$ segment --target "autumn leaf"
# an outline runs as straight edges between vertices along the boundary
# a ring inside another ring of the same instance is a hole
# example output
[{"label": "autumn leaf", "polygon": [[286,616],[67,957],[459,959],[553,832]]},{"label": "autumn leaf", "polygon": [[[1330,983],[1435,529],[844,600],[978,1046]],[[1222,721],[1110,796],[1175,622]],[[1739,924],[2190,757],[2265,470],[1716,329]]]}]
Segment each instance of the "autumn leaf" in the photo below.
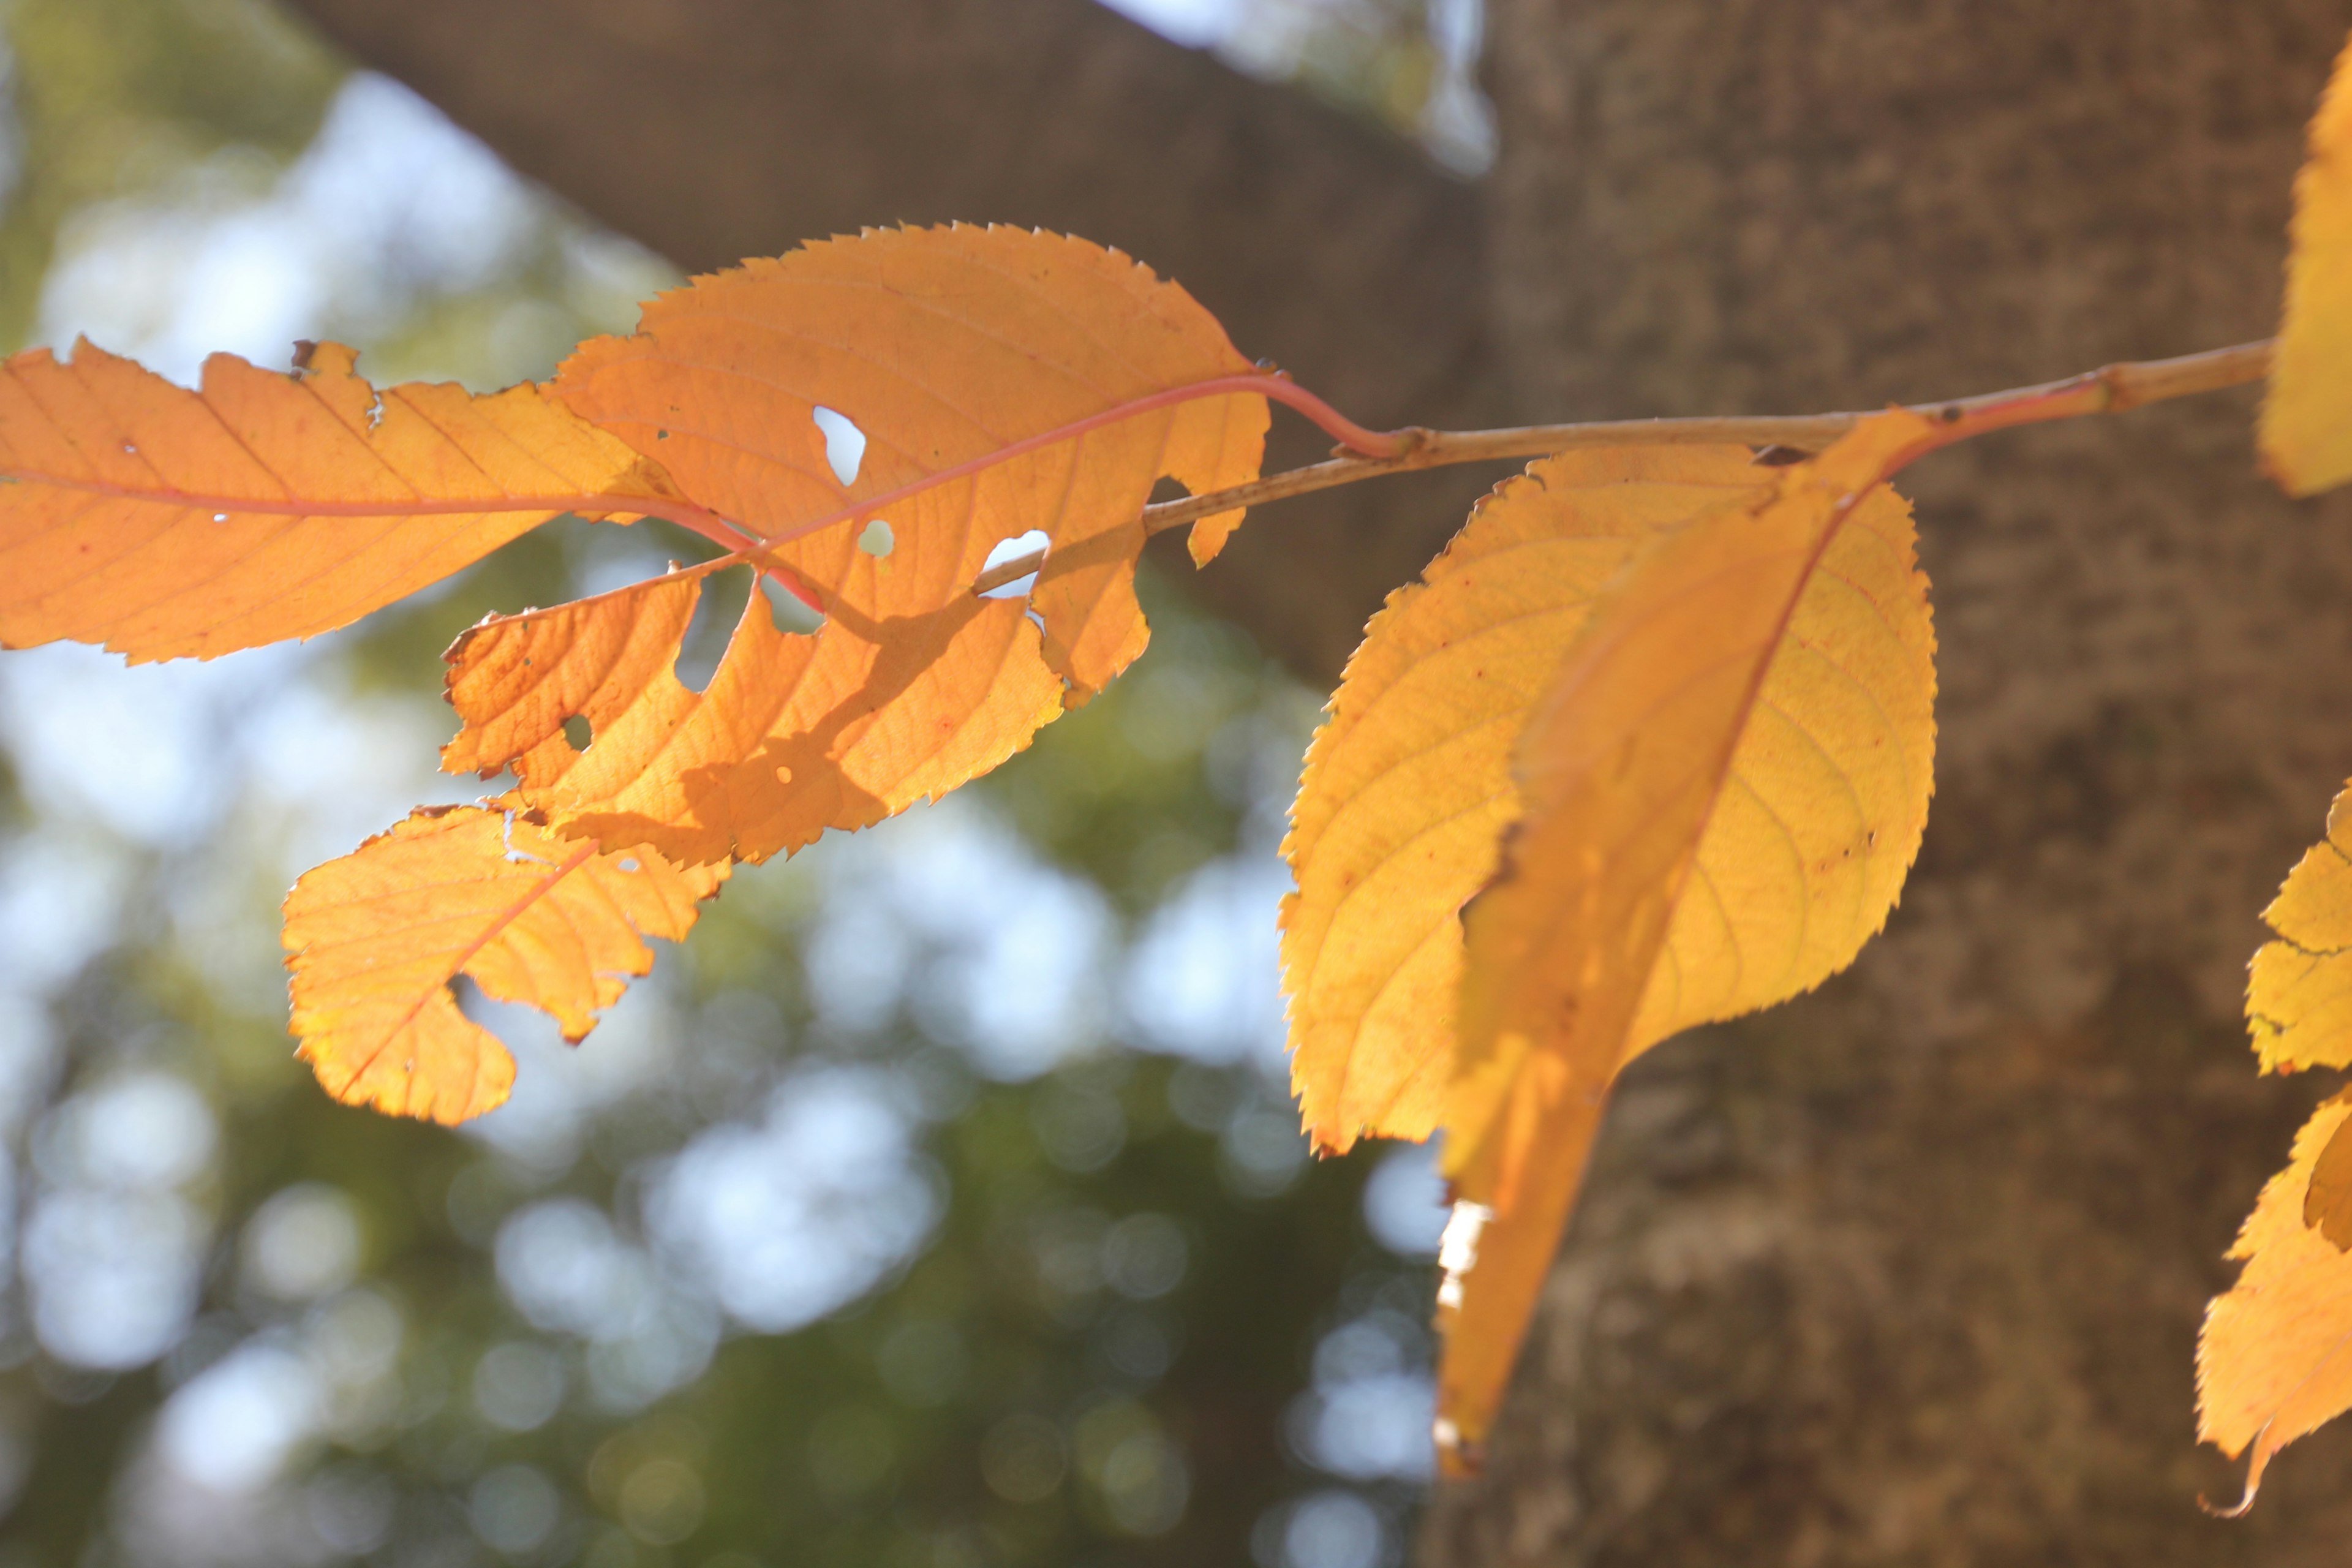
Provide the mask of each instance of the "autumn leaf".
[{"label": "autumn leaf", "polygon": [[[2352,1097],[2341,1094],[2323,1106],[2295,1139],[2291,1164],[2266,1185],[2230,1256],[2247,1260],[2237,1283],[2210,1306],[2199,1352],[2200,1436],[2233,1458],[2253,1449],[2244,1494],[2233,1513],[2251,1507],[2270,1460],[2287,1444],[2352,1407],[2352,1141],[2343,1134]],[[2276,935],[2258,951],[2250,970],[2246,1010],[2252,1041],[2264,1072],[2352,1066],[2352,785],[2331,805],[2326,835],[2294,867],[2263,917]]]},{"label": "autumn leaf", "polygon": [[2284,310],[2261,417],[2259,444],[2265,468],[2289,494],[2306,496],[2352,479],[2352,43],[2338,58],[2308,134],[2307,160],[2296,176]]},{"label": "autumn leaf", "polygon": [[2347,788],[2330,805],[2326,836],[2297,862],[2263,917],[2276,937],[2258,950],[2250,967],[2246,1007],[2251,1036],[2263,1071],[2352,1067],[2352,788]]},{"label": "autumn leaf", "polygon": [[492,1110],[508,1097],[515,1064],[498,1038],[461,1013],[448,984],[462,973],[495,999],[530,1004],[552,1016],[575,1044],[653,959],[642,937],[682,940],[727,875],[726,867],[679,869],[642,847],[617,853],[555,838],[507,799],[486,807],[422,808],[352,854],[307,872],[286,899],[284,935],[299,1052],[336,1100],[449,1123]]},{"label": "autumn leaf", "polygon": [[1721,501],[1651,537],[1591,611],[1525,724],[1511,760],[1520,814],[1504,840],[1498,873],[1468,906],[1444,1168],[1464,1207],[1441,1303],[1440,1442],[1451,1463],[1474,1457],[1494,1413],[1577,1187],[1611,1081],[1631,1057],[1676,1029],[1785,1000],[1846,965],[1891,910],[1924,826],[1932,750],[1932,637],[1906,507],[1873,493],[1886,476],[1940,438],[1928,421],[1899,411],[1867,418],[1818,458],[1786,468],[1769,489]]},{"label": "autumn leaf", "polygon": [[[1776,477],[1738,447],[1585,450],[1543,460],[1486,498],[1420,583],[1398,591],[1370,626],[1310,748],[1285,852],[1300,885],[1282,910],[1294,1077],[1310,1133],[1325,1150],[1342,1152],[1360,1134],[1420,1139],[1443,1120],[1463,958],[1459,910],[1496,874],[1498,836],[1519,814],[1510,760],[1528,717],[1598,599],[1642,543],[1707,510],[1770,493]],[[1890,491],[1863,505],[1803,595],[1790,639],[1802,653],[1774,662],[1763,700],[1767,721],[1746,729],[1732,765],[1734,808],[1711,821],[1698,855],[1709,885],[1732,889],[1731,900],[1686,901],[1677,910],[1639,1037],[1644,1040],[1805,990],[1846,961],[1885,913],[1916,847],[1932,768],[1933,637],[1906,507]],[[1785,851],[1758,866],[1755,811],[1821,788],[1794,754],[1860,782],[1869,848],[1810,879],[1788,874]],[[1836,700],[1809,678],[1832,647],[1860,667],[1904,743],[1881,749],[1874,731],[1842,721],[1812,726],[1839,753],[1817,752],[1782,726]],[[1855,620],[1843,605],[1891,606],[1881,619]],[[1858,646],[1853,632],[1884,626],[1885,646]]]},{"label": "autumn leaf", "polygon": [[[569,832],[652,845],[677,860],[761,859],[809,844],[827,826],[859,829],[1003,763],[1062,710],[1063,683],[1045,665],[1039,632],[1018,600],[961,597],[930,615],[878,623],[838,613],[814,636],[780,633],[763,595],[752,594],[709,686],[698,694],[676,679],[673,667],[701,584],[682,574],[611,601],[568,605],[533,617],[495,618],[467,632],[450,650],[449,698],[468,723],[444,756],[451,771],[513,765],[529,799]],[[589,720],[593,740],[582,752],[561,728],[572,713]],[[494,748],[478,744],[477,727],[503,738]]]},{"label": "autumn leaf", "polygon": [[2305,1222],[2306,1198],[2316,1171],[2352,1114],[2352,1095],[2339,1095],[2322,1105],[2296,1136],[2289,1166],[2268,1182],[2230,1255],[2246,1262],[2234,1288],[2210,1303],[2199,1343],[2200,1440],[2215,1444],[2232,1458],[2252,1451],[2244,1494],[2229,1513],[2241,1515],[2252,1505],[2270,1462],[2284,1447],[2352,1407],[2352,1257]]},{"label": "autumn leaf", "polygon": [[[704,278],[647,304],[636,335],[592,341],[561,367],[551,389],[570,406],[659,462],[688,497],[780,545],[771,553],[817,591],[825,611],[887,619],[933,613],[965,595],[997,543],[1039,530],[1049,551],[1031,598],[1043,621],[1048,661],[1083,700],[1140,653],[1147,633],[1131,588],[1150,490],[1163,475],[1201,494],[1256,478],[1268,416],[1264,396],[1236,393],[1143,411],[928,488],[874,513],[888,524],[894,543],[885,555],[860,547],[868,513],[796,537],[808,525],[1151,395],[1256,370],[1182,289],[1117,252],[1064,236],[1008,227],[870,230]],[[814,413],[822,406],[851,421],[866,441],[854,480],[840,479]]]},{"label": "autumn leaf", "polygon": [[[671,673],[696,588],[684,574],[583,603],[484,623],[452,647],[449,695],[466,724],[444,758],[452,771],[515,768],[526,796],[563,831],[647,841],[683,861],[762,858],[805,844],[825,826],[859,827],[991,768],[1138,656],[1148,636],[1132,584],[1152,484],[1167,475],[1201,492],[1255,478],[1267,415],[1256,394],[1220,395],[1121,414],[1136,401],[1254,371],[1190,297],[1116,252],[1030,230],[954,228],[870,232],[699,280],[649,305],[637,336],[590,344],[561,369],[554,388],[573,407],[659,459],[687,496],[779,542],[760,556],[813,591],[827,619],[814,636],[785,636],[755,595],[709,687],[698,697]],[[1035,529],[1048,550],[1028,601],[975,598],[971,589],[995,546]],[[866,441],[855,479],[835,473],[814,414],[823,407],[853,421]],[[590,720],[592,743],[576,752],[561,728],[573,715]],[[889,525],[887,552],[866,531],[877,517]]]},{"label": "autumn leaf", "polygon": [[354,374],[351,349],[317,344],[304,371],[289,377],[221,353],[206,361],[201,391],[189,391],[83,342],[68,363],[31,350],[0,364],[0,645],[20,648],[62,638],[102,644],[136,660],[217,654],[330,630],[441,579],[563,510],[623,511],[625,500],[674,498],[657,468],[530,384],[479,397],[454,385],[411,384],[377,391]]}]

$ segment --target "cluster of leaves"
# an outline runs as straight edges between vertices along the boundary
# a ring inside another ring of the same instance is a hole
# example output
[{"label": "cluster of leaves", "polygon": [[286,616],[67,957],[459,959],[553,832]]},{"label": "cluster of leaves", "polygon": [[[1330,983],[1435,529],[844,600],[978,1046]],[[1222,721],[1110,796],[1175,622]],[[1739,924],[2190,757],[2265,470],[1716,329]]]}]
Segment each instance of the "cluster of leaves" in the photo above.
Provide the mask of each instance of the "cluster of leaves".
[{"label": "cluster of leaves", "polygon": [[[1189,296],[1115,251],[1039,232],[958,227],[867,232],[705,279],[649,303],[636,334],[587,342],[547,382],[478,397],[448,386],[369,387],[338,345],[309,347],[290,377],[217,355],[192,393],[90,347],[7,361],[0,402],[0,641],[92,641],[139,659],[211,655],[347,625],[560,515],[679,523],[729,553],[609,594],[483,621],[448,649],[447,694],[462,722],[442,765],[511,784],[479,805],[423,812],[300,879],[285,908],[295,1033],[331,1093],[390,1111],[454,1122],[503,1100],[512,1059],[455,1001],[453,981],[551,1013],[576,1042],[653,958],[644,938],[682,939],[730,871],[876,822],[993,769],[1140,656],[1150,635],[1133,585],[1156,482],[1218,499],[1256,479],[1271,398],[1301,407],[1360,452],[1408,456],[1426,434],[1360,432],[1284,379],[1251,366]],[[1617,1072],[1666,1035],[1785,1001],[1843,968],[1888,918],[1922,836],[1932,786],[1935,640],[1908,510],[1887,482],[1924,455],[1989,430],[2122,405],[2097,375],[2061,386],[1853,420],[1819,455],[1723,442],[1572,444],[1494,491],[1437,561],[1373,619],[1310,752],[1286,850],[1299,884],[1282,915],[1297,1090],[1320,1147],[1443,1131],[1457,1206],[1441,1297],[1440,1449],[1466,1462],[1489,1426]],[[2201,1363],[2207,1436],[2256,1461],[2352,1402],[2352,1146],[2335,1148],[2346,1100],[2324,1109],[2246,1231],[2247,1276],[2214,1310]],[[2338,80],[2299,187],[2294,272],[2263,430],[2266,461],[2297,494],[2351,478],[2352,92]],[[2251,1001],[2266,1067],[2352,1063],[2336,1015],[2352,874],[2331,837],[2282,894]],[[705,687],[677,671],[706,575],[754,570],[822,620],[795,632],[755,593]],[[1193,559],[1213,556],[1242,514],[1213,499],[1192,526]],[[1006,549],[1034,537],[1025,593],[999,585]]]}]

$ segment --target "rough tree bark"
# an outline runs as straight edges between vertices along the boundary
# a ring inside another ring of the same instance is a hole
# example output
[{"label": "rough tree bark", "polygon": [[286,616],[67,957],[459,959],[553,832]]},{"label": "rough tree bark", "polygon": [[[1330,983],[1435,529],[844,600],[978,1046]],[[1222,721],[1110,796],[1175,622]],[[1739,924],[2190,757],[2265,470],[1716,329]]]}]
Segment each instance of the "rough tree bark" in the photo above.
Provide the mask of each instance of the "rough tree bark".
[{"label": "rough tree bark", "polygon": [[[1853,973],[1777,1015],[1664,1047],[1624,1086],[1483,1480],[1440,1496],[1419,1554],[1433,1568],[1525,1564],[2334,1563],[2352,1519],[2352,1436],[2326,1433],[2289,1455],[2251,1521],[2205,1521],[2191,1500],[2234,1480],[2191,1442],[2190,1349],[2228,1238],[2315,1090],[2253,1078],[2236,1005],[2261,908],[2352,763],[2352,709],[2331,659],[2352,645],[2352,507],[2286,505],[2252,479],[2242,398],[2005,437],[1937,458],[1914,477],[1944,648],[1940,793],[1906,906]],[[2299,128],[2347,20],[2340,0],[1496,0],[1494,74],[1505,155],[1481,202],[1488,263],[1467,237],[1473,201],[1374,143],[1068,0],[867,0],[861,5],[300,0],[365,58],[402,75],[556,188],[695,265],[872,218],[982,216],[1063,226],[1126,245],[1193,285],[1237,333],[1377,419],[1809,409],[1989,388],[2268,331]],[[1325,674],[1379,588],[1402,579],[1454,516],[1441,496],[1344,503],[1315,521],[1260,520],[1223,600],[1294,660]],[[1479,388],[1482,344],[1510,385]]]},{"label": "rough tree bark", "polygon": [[[1625,1085],[1483,1483],[1444,1497],[1424,1541],[1431,1568],[1518,1564],[2287,1563],[2339,1561],[2352,1513],[2352,1443],[2335,1431],[2293,1453],[2252,1520],[2226,1525],[2196,1513],[2198,1490],[2234,1498],[2234,1477],[2192,1444],[2191,1345],[2204,1299],[2229,1276],[2219,1257],[2315,1090],[2254,1079],[2238,1010],[2261,909],[2352,763],[2352,700],[2333,661],[2352,640],[2352,508],[2285,504],[2252,476],[2244,397],[1987,441],[1925,466],[1911,479],[1938,613],[1943,690],[1937,794],[1921,863],[1888,932],[1849,974],[1792,1008],[1664,1049]],[[1958,0],[1497,0],[1494,61],[1505,148],[1491,208],[1501,341],[1528,403],[1571,416],[1844,406],[2033,381],[2107,361],[2232,342],[2270,331],[2299,132],[2350,16],[2334,0],[2117,0],[2055,5]]]}]

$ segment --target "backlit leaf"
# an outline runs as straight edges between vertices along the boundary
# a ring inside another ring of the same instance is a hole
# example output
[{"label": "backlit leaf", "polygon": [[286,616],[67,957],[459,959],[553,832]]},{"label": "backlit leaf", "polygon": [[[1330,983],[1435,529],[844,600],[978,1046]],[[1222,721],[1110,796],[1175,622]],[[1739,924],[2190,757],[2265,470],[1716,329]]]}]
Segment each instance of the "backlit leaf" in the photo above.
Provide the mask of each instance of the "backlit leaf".
[{"label": "backlit leaf", "polygon": [[[765,858],[809,844],[826,827],[861,828],[998,765],[1062,710],[1063,684],[1043,659],[1039,632],[1020,601],[961,596],[931,613],[879,623],[840,611],[814,636],[779,633],[765,596],[752,593],[711,684],[699,695],[677,681],[672,668],[701,583],[682,577],[529,617],[495,618],[467,632],[450,650],[449,698],[468,722],[448,752],[453,770],[513,765],[526,796],[566,830],[616,842],[648,842],[678,861]],[[591,722],[593,740],[584,752],[574,750],[561,725],[574,711]],[[486,749],[474,737],[495,731],[504,742]]]},{"label": "backlit leaf", "polygon": [[2346,790],[2331,805],[2325,837],[2302,857],[2263,916],[2276,936],[2258,950],[2251,965],[2246,1005],[2250,1033],[2264,1071],[2352,1066],[2352,789]]},{"label": "backlit leaf", "polygon": [[[2248,1260],[2236,1286],[2210,1304],[2200,1349],[2200,1436],[2234,1458],[2253,1447],[2241,1512],[2252,1502],[2268,1463],[2281,1447],[2352,1406],[2352,1138],[2345,1135],[2352,1096],[2340,1094],[2320,1109],[2296,1138],[2291,1164],[2266,1185],[2231,1256]],[[2263,917],[2276,935],[2257,952],[2250,971],[2246,1007],[2250,1030],[2263,1071],[2352,1066],[2352,785],[2331,804],[2325,837],[2297,862]]]},{"label": "backlit leaf", "polygon": [[[513,763],[526,796],[563,831],[650,843],[682,861],[764,858],[805,844],[825,826],[858,827],[993,767],[1140,653],[1148,634],[1132,590],[1145,503],[1162,475],[1203,492],[1255,477],[1266,416],[1263,397],[1238,394],[1157,408],[1042,447],[779,544],[769,555],[819,598],[827,621],[813,637],[779,634],[764,600],[755,595],[709,689],[698,697],[671,672],[697,586],[683,577],[477,627],[451,649],[450,699],[466,722],[444,766],[488,772]],[[702,279],[650,305],[637,336],[591,344],[561,370],[555,387],[573,406],[659,458],[688,496],[772,538],[1144,396],[1253,370],[1190,297],[1116,252],[1029,230],[959,228],[869,233]],[[1029,600],[979,600],[970,591],[994,546],[1036,529],[1049,552]],[[819,407],[852,420],[866,440],[856,479],[845,486],[828,458]],[[592,743],[575,752],[561,728],[574,714],[590,720]],[[890,524],[887,554],[859,545],[875,515]]]},{"label": "backlit leaf", "polygon": [[2307,159],[2296,178],[2284,321],[2275,345],[2260,426],[2260,447],[2266,469],[2290,495],[2308,495],[2352,479],[2352,43],[2338,58],[2308,134]]},{"label": "backlit leaf", "polygon": [[[1894,531],[1851,527],[1875,485],[1937,438],[1929,422],[1899,411],[1867,418],[1818,458],[1789,468],[1763,496],[1721,503],[1646,542],[1590,615],[1522,733],[1512,764],[1522,812],[1505,839],[1498,874],[1463,914],[1465,952],[1444,1166],[1458,1198],[1486,1216],[1467,1268],[1450,1270],[1441,1300],[1440,1434],[1452,1460],[1474,1455],[1490,1423],[1570,1205],[1612,1080],[1627,1059],[1674,1029],[1783,1000],[1843,967],[1885,921],[1917,843],[1927,803],[1932,729],[1928,625],[1902,510],[1881,513]],[[1875,594],[1840,570],[1840,543],[1888,556]],[[1716,856],[1701,853],[1719,822],[1727,834]]]},{"label": "backlit leaf", "polygon": [[[1459,911],[1496,874],[1498,836],[1520,812],[1510,761],[1528,716],[1593,605],[1642,542],[1710,509],[1769,493],[1778,476],[1753,465],[1746,447],[1654,447],[1576,452],[1541,461],[1487,498],[1420,582],[1397,592],[1371,623],[1310,749],[1286,851],[1299,883],[1282,915],[1295,1079],[1310,1133],[1324,1149],[1344,1151],[1360,1133],[1420,1139],[1438,1127],[1444,1111],[1463,957]],[[1710,820],[1698,856],[1709,896],[1678,904],[1634,1038],[1640,1047],[1692,1024],[1763,1006],[1809,987],[1847,962],[1890,907],[1924,823],[1932,757],[1933,637],[1906,506],[1884,490],[1861,506],[1801,597],[1788,654],[1772,664],[1760,719],[1742,732],[1725,807]],[[1807,861],[1756,819],[1774,814],[1815,835]]]},{"label": "backlit leaf", "polygon": [[2322,1105],[2295,1138],[2291,1163],[2267,1184],[2230,1255],[2246,1263],[2234,1287],[2210,1305],[2199,1346],[2200,1436],[2234,1458],[2252,1450],[2245,1489],[2236,1513],[2252,1505],[2271,1459],[2284,1447],[2352,1406],[2352,1256],[2305,1222],[2306,1204],[2316,1169],[2352,1115],[2352,1096],[2340,1095]]},{"label": "backlit leaf", "polygon": [[450,384],[409,384],[378,392],[354,374],[352,350],[318,344],[304,373],[289,377],[221,353],[206,361],[201,391],[191,392],[83,342],[68,363],[34,349],[0,364],[0,645],[21,647],[62,638],[102,644],[138,660],[219,653],[330,630],[439,580],[559,513],[619,499],[671,497],[658,469],[530,384],[480,397]]},{"label": "backlit leaf", "polygon": [[[1121,254],[1074,238],[1013,227],[871,230],[704,278],[649,302],[635,336],[592,341],[561,367],[551,390],[574,409],[659,462],[688,497],[766,538],[778,540],[832,514],[1154,393],[1255,370],[1191,296]],[[858,547],[866,519],[846,519],[774,550],[835,615],[847,611],[879,621],[929,615],[965,595],[995,545],[1038,529],[1049,550],[1030,598],[1043,621],[1046,659],[1082,701],[1140,652],[1147,634],[1131,581],[1144,537],[1141,511],[1163,475],[1201,494],[1256,478],[1268,416],[1263,396],[1236,393],[1148,411],[936,486],[875,513],[889,523],[896,545],[883,557]],[[856,480],[840,481],[814,415],[822,406],[847,418],[866,438]]]},{"label": "backlit leaf", "polygon": [[495,807],[423,808],[349,855],[307,872],[286,899],[284,937],[293,1004],[291,1028],[325,1089],[341,1101],[449,1123],[467,1120],[504,1102],[513,1078],[513,1059],[498,1039],[462,1014],[448,985],[461,973],[497,1000],[530,1004],[552,1016],[575,1044],[653,959],[642,937],[681,940],[727,875],[726,867],[679,869],[642,847],[617,853],[556,838],[523,816]]}]

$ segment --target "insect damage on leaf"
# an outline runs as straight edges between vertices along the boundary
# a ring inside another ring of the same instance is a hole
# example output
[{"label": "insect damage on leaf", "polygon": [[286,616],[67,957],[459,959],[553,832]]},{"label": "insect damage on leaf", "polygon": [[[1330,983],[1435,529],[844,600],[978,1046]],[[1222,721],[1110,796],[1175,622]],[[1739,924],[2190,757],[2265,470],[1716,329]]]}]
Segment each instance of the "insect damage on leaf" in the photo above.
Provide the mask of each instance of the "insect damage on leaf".
[{"label": "insect damage on leaf", "polygon": [[1927,421],[1899,411],[1867,418],[1817,459],[1782,469],[1769,487],[1702,507],[1644,542],[1590,611],[1520,731],[1511,759],[1519,814],[1504,842],[1496,876],[1465,910],[1456,1048],[1447,1095],[1445,1170],[1459,1199],[1488,1210],[1471,1269],[1450,1279],[1438,1404],[1444,1457],[1457,1467],[1475,1454],[1493,1416],[1570,1205],[1612,1081],[1626,1061],[1668,1033],[1786,1000],[1844,967],[1887,918],[1919,841],[1932,784],[1933,637],[1906,508],[1881,481],[1933,439]]},{"label": "insect damage on leaf", "polygon": [[[1013,228],[958,226],[866,231],[704,278],[649,302],[635,335],[592,341],[562,365],[551,388],[574,410],[660,463],[687,496],[775,542],[761,559],[783,563],[814,590],[825,614],[889,625],[933,615],[967,595],[998,543],[1040,529],[1049,553],[1029,597],[1043,624],[1043,659],[1082,702],[1140,653],[1148,634],[1132,588],[1146,501],[1163,475],[1201,494],[1256,478],[1268,416],[1265,398],[1251,392],[1203,397],[1139,413],[949,479],[947,473],[1147,396],[1257,370],[1185,291],[1119,253],[1062,236]],[[838,478],[818,408],[851,421],[866,439],[854,483]],[[888,552],[860,548],[871,514],[843,511],[922,485],[887,508]]]},{"label": "insect damage on leaf", "polygon": [[341,1101],[449,1123],[468,1120],[505,1101],[513,1078],[513,1058],[488,1031],[464,1016],[448,986],[462,973],[494,999],[530,1004],[552,1016],[574,1044],[653,961],[643,937],[682,940],[727,876],[727,867],[678,868],[642,846],[616,853],[555,838],[509,799],[483,807],[423,808],[351,854],[305,873],[286,899],[284,937],[293,1005],[291,1027],[324,1088]]},{"label": "insect damage on leaf", "polygon": [[377,390],[353,374],[354,353],[338,343],[313,344],[305,372],[290,377],[222,353],[206,361],[201,391],[190,391],[83,342],[68,363],[34,349],[0,363],[0,472],[16,482],[0,488],[0,644],[19,648],[62,638],[102,644],[136,660],[202,657],[331,630],[441,579],[566,510],[625,510],[628,500],[675,500],[658,468],[529,384],[481,397],[453,385],[413,384]]},{"label": "insect damage on leaf", "polygon": [[[449,698],[467,724],[445,755],[451,771],[515,769],[522,796],[565,831],[618,842],[645,841],[681,862],[766,858],[810,844],[826,828],[856,829],[950,790],[1006,760],[1062,710],[1064,685],[1043,660],[1039,633],[1021,602],[964,595],[929,614],[882,624],[838,612],[813,636],[779,632],[765,596],[754,593],[706,690],[695,693],[673,671],[701,582],[683,575],[530,617],[495,618],[467,632],[450,650]],[[562,733],[565,716],[586,716],[595,740],[582,752]]]},{"label": "insect damage on leaf", "polygon": [[[1263,396],[1225,395],[1150,410],[952,478],[949,471],[1152,395],[1254,370],[1190,297],[1116,252],[1030,230],[960,228],[868,233],[701,279],[649,305],[638,335],[591,343],[561,369],[554,387],[575,408],[660,458],[685,493],[779,542],[760,555],[813,588],[827,619],[812,636],[783,635],[754,595],[707,691],[692,693],[671,672],[698,585],[684,574],[571,606],[485,622],[452,647],[449,697],[467,724],[444,758],[453,772],[516,768],[525,795],[564,832],[652,843],[679,860],[761,859],[806,845],[826,827],[859,828],[992,768],[1133,660],[1148,635],[1133,590],[1145,503],[1162,475],[1207,491],[1255,477],[1267,417]],[[1047,559],[1027,599],[977,599],[971,590],[998,544],[1036,530],[1046,536]],[[853,421],[865,442],[853,482],[843,480],[820,410]],[[889,551],[865,548],[871,523],[844,507],[890,494]],[[557,731],[574,713],[589,718],[597,741],[580,753]]]}]

